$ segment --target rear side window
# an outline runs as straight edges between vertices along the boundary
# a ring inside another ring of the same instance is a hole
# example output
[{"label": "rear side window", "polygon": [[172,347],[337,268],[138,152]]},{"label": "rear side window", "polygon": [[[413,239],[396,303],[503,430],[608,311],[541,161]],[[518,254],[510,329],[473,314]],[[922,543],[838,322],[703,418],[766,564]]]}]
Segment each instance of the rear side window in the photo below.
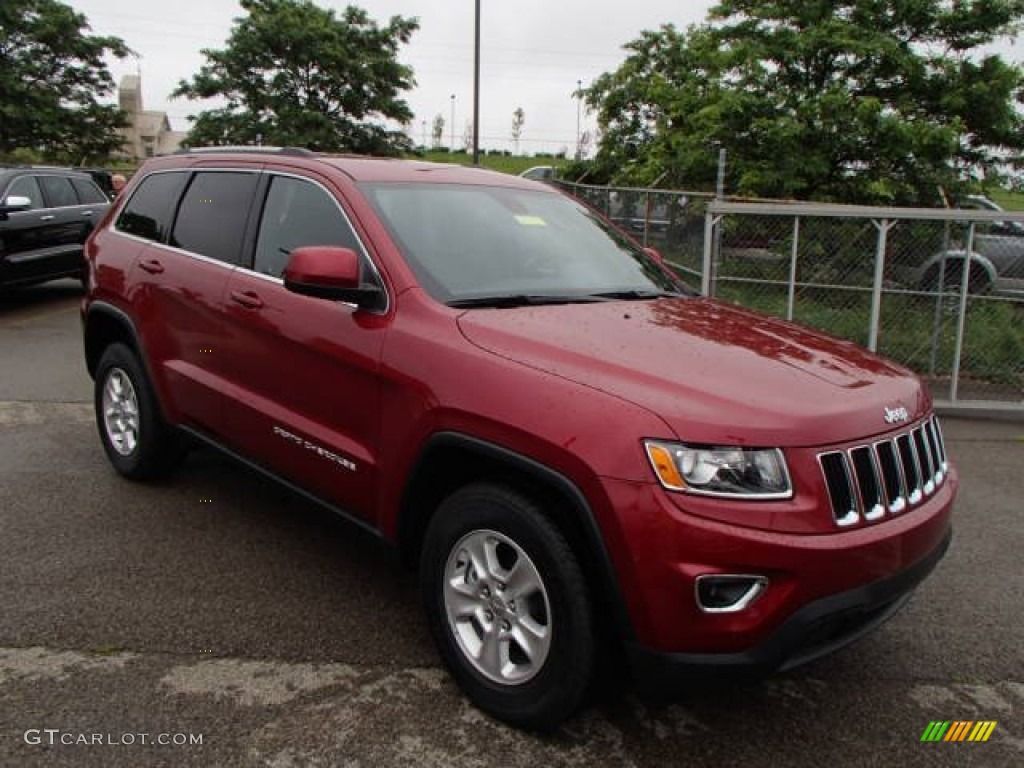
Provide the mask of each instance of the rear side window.
[{"label": "rear side window", "polygon": [[361,252],[356,237],[334,199],[324,190],[310,182],[288,177],[275,177],[272,181],[264,208],[257,241],[254,269],[259,272],[277,277],[282,275],[290,253],[298,247],[313,245],[332,245],[346,247]]},{"label": "rear side window", "polygon": [[39,176],[39,180],[47,206],[52,208],[74,206],[80,204],[69,179],[64,176]]},{"label": "rear side window", "polygon": [[89,180],[83,179],[71,179],[71,182],[80,203],[84,204],[107,203],[108,199],[99,188],[96,184]]},{"label": "rear side window", "polygon": [[117,219],[116,226],[118,230],[157,242],[163,242],[168,234],[176,203],[187,178],[187,172],[153,174],[142,181]]},{"label": "rear side window", "polygon": [[36,178],[32,176],[23,176],[13,181],[6,192],[6,196],[28,197],[31,202],[31,209],[36,209],[44,207],[42,193]]},{"label": "rear side window", "polygon": [[241,172],[210,172],[197,172],[182,199],[170,242],[174,246],[233,265],[241,264],[242,243],[247,219],[259,178],[258,174]]}]

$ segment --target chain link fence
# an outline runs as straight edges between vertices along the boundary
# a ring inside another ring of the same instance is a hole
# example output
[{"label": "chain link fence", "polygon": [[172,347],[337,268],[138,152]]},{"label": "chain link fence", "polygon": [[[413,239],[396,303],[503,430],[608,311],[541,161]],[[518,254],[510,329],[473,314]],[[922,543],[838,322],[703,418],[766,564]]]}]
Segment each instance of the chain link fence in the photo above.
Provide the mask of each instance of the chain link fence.
[{"label": "chain link fence", "polygon": [[913,369],[925,379],[939,404],[1024,411],[1024,213],[972,210],[908,209],[718,200],[705,193],[564,185],[567,190],[588,202],[648,246],[656,247],[684,278],[703,293],[816,328],[870,348]]}]

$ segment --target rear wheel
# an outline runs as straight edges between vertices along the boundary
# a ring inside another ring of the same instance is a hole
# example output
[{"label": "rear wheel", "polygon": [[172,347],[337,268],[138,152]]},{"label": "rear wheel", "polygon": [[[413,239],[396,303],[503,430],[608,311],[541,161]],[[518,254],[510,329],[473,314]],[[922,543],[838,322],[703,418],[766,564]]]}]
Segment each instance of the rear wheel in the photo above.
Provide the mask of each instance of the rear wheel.
[{"label": "rear wheel", "polygon": [[[944,294],[959,294],[963,279],[963,265],[962,261],[950,261],[946,263],[941,286]],[[968,281],[968,293],[972,295],[984,294],[989,290],[991,281],[988,274],[984,268],[973,263],[969,268]],[[938,292],[940,285],[940,267],[937,265],[930,268],[926,274],[924,280],[925,288],[931,292]]]},{"label": "rear wheel", "polygon": [[141,364],[134,352],[124,344],[114,343],[106,349],[100,359],[95,376],[94,404],[98,429],[103,447],[110,461],[119,473],[131,479],[143,480],[161,476],[171,470],[185,453],[182,438],[164,424],[151,385]]},{"label": "rear wheel", "polygon": [[445,663],[470,700],[487,713],[517,726],[540,729],[552,729],[571,715],[581,703],[592,675],[595,645],[590,600],[578,561],[562,534],[530,499],[510,489],[486,483],[462,488],[443,502],[427,530],[421,566],[423,596],[430,628]]}]

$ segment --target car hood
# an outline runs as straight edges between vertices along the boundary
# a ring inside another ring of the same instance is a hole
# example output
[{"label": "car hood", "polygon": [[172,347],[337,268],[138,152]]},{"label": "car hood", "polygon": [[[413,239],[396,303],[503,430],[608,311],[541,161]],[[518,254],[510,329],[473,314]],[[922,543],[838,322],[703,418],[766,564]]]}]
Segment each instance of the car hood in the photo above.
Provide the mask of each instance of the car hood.
[{"label": "car hood", "polygon": [[885,411],[905,408],[912,421],[930,410],[930,399],[918,379],[909,371],[848,342],[712,300],[675,298],[646,301],[575,304],[467,311],[457,319],[462,333],[471,343],[494,354],[604,392],[645,408],[662,418],[678,438],[696,443],[774,446],[819,445],[857,439],[891,430]]}]

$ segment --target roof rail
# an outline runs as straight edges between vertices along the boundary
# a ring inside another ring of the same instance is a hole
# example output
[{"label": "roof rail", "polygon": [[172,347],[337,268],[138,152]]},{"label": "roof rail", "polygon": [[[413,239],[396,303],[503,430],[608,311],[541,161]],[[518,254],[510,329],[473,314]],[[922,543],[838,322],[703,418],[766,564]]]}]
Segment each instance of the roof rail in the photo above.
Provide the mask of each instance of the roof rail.
[{"label": "roof rail", "polygon": [[188,148],[176,150],[175,154],[235,153],[275,154],[308,157],[314,157],[317,153],[305,148],[297,147],[227,145],[223,146],[212,146]]}]

